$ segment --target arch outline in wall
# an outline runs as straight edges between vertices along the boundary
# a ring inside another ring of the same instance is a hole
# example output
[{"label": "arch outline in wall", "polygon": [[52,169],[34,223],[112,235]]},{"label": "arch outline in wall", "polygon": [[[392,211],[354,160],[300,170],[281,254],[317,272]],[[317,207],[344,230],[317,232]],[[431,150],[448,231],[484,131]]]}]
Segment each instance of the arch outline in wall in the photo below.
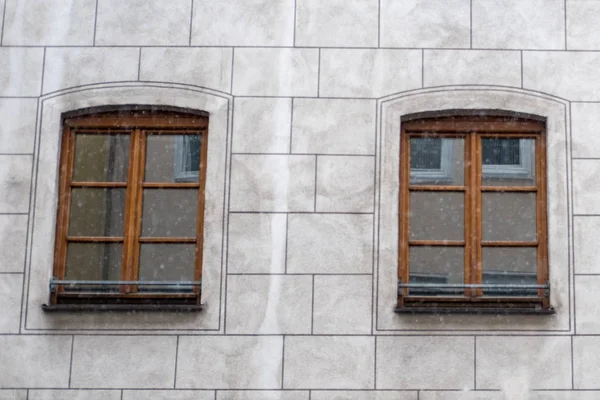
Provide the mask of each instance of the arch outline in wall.
[{"label": "arch outline in wall", "polygon": [[[572,201],[570,143],[570,104],[567,100],[536,92],[507,87],[470,85],[422,89],[385,96],[377,100],[376,157],[374,236],[374,295],[373,304],[374,332],[393,333],[422,334],[459,332],[463,333],[518,334],[569,334],[573,331],[572,248]],[[452,315],[441,317],[436,315],[400,316],[393,312],[396,300],[398,261],[398,202],[400,135],[400,124],[403,116],[437,113],[483,112],[493,115],[529,115],[546,120],[547,149],[548,223],[550,278],[552,288],[551,301],[557,312],[554,317],[532,316],[514,316]]]},{"label": "arch outline in wall", "polygon": [[[88,85],[55,92],[39,97],[34,149],[34,161],[31,186],[32,192],[28,230],[26,272],[24,284],[24,299],[22,307],[21,331],[25,333],[62,332],[81,332],[121,333],[146,331],[156,333],[179,331],[211,334],[222,330],[224,312],[223,308],[227,214],[226,207],[229,194],[229,180],[233,97],[218,91],[180,84],[120,82]],[[99,107],[111,108],[131,105],[155,106],[162,109],[172,107],[209,115],[209,149],[205,201],[203,283],[203,302],[206,308],[200,313],[181,314],[167,313],[91,313],[61,314],[45,315],[39,306],[48,299],[48,282],[52,274],[52,257],[56,217],[60,139],[62,131],[62,119],[64,115]]]}]

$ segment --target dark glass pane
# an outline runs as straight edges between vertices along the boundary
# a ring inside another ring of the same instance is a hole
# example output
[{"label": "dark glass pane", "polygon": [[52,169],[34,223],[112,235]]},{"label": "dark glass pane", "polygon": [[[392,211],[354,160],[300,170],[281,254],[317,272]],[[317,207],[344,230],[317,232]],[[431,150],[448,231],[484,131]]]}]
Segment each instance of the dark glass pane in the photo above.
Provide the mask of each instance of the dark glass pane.
[{"label": "dark glass pane", "polygon": [[484,138],[482,141],[482,165],[520,165],[520,152],[519,139],[503,138]]},{"label": "dark glass pane", "polygon": [[410,240],[464,240],[464,194],[451,192],[410,192]]},{"label": "dark glass pane", "polygon": [[72,188],[69,224],[68,232],[69,236],[102,236],[106,237],[123,236],[124,213],[126,190],[119,188]]},{"label": "dark glass pane", "polygon": [[[98,280],[113,281],[120,280],[122,253],[122,243],[69,243],[67,249],[67,256],[65,280]],[[79,285],[76,290],[88,290],[101,291],[118,290],[118,286],[83,285]],[[70,290],[67,286],[64,290]]]},{"label": "dark glass pane", "polygon": [[537,236],[536,225],[536,193],[510,193],[488,192],[482,194],[482,235],[484,241],[535,241]]},{"label": "dark glass pane", "polygon": [[150,135],[147,137],[146,152],[145,181],[150,182],[198,182],[199,178],[200,157],[201,149],[201,135]]},{"label": "dark glass pane", "polygon": [[535,139],[486,138],[482,138],[482,185],[487,186],[535,186]]},{"label": "dark glass pane", "polygon": [[463,185],[464,179],[464,139],[422,138],[410,138],[410,184],[441,185]]},{"label": "dark glass pane", "polygon": [[143,189],[143,197],[142,229],[141,234],[144,237],[196,237],[198,209],[198,189]]},{"label": "dark glass pane", "polygon": [[[436,284],[464,284],[464,247],[435,247],[415,246],[410,248],[409,253],[409,283]],[[409,295],[462,295],[465,289],[436,288],[410,288]]]},{"label": "dark glass pane", "polygon": [[75,149],[73,175],[73,181],[80,182],[84,181],[97,182],[127,182],[127,177],[129,150],[129,135],[123,134],[75,134]]},{"label": "dark glass pane", "polygon": [[[484,284],[507,284],[512,285],[537,284],[537,248],[532,248],[490,247],[488,248],[483,248],[482,254],[483,260],[482,280]],[[500,296],[533,296],[537,295],[537,289],[497,288],[499,289],[486,289],[483,291],[485,295]]]},{"label": "dark glass pane", "polygon": [[[196,244],[141,244],[140,251],[139,281],[194,281]],[[154,286],[140,286],[140,290],[148,290],[165,291],[169,290],[182,291],[192,291],[191,287],[178,288],[176,287]]]}]

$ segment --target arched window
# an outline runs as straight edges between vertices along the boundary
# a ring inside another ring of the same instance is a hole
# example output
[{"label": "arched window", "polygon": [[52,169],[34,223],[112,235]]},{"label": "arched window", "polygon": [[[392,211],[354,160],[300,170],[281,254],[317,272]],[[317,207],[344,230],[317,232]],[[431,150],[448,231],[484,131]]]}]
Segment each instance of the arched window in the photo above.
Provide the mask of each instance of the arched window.
[{"label": "arched window", "polygon": [[155,309],[182,308],[200,309],[200,302],[204,201],[204,188],[206,173],[208,118],[205,114],[174,110],[158,110],[145,107],[122,107],[112,111],[104,109],[64,117],[60,164],[60,180],[53,278],[51,282],[51,306],[67,305],[71,308],[117,309],[130,307]]},{"label": "arched window", "polygon": [[439,310],[484,310],[496,312],[550,311],[547,245],[545,124],[542,120],[523,117],[466,116],[422,116],[404,118],[401,124],[398,312],[407,312]]}]

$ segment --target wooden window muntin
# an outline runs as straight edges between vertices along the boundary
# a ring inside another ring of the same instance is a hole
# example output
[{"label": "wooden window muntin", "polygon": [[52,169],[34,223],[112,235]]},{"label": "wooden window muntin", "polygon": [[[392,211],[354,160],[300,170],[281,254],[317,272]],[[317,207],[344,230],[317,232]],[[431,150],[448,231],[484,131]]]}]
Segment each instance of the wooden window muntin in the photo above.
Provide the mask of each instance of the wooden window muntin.
[{"label": "wooden window muntin", "polygon": [[[482,250],[486,247],[531,247],[537,249],[537,284],[544,285],[549,281],[547,239],[545,123],[536,120],[510,117],[474,117],[431,117],[403,122],[401,129],[400,169],[399,240],[398,281],[404,283],[410,282],[409,246],[459,246],[464,248],[464,284],[482,284]],[[536,241],[482,241],[482,196],[483,192],[503,192],[536,193]],[[464,241],[437,240],[410,240],[410,193],[415,191],[438,192],[464,192]],[[464,138],[464,185],[430,185],[410,182],[410,139],[415,137]],[[535,158],[532,163],[535,167],[535,186],[483,186],[482,181],[481,138],[513,138],[534,140]],[[537,289],[537,296],[484,296],[481,288],[466,288],[462,296],[422,296],[410,295],[408,287],[398,290],[398,311],[413,307],[426,309],[463,308],[516,308],[549,309],[549,290]]]},{"label": "wooden window muntin", "polygon": [[[204,217],[204,191],[206,178],[208,120],[205,116],[176,112],[143,110],[119,111],[114,112],[98,113],[67,118],[63,122],[63,133],[61,146],[59,192],[53,276],[58,280],[64,279],[66,271],[67,243],[122,243],[122,251],[120,281],[138,281],[140,245],[144,243],[195,244],[193,272],[193,281],[200,281],[202,276],[202,248]],[[196,235],[192,237],[141,237],[143,192],[145,188],[182,190],[193,189],[198,190]],[[72,188],[121,188],[126,190],[122,236],[68,236]],[[75,139],[78,134],[97,135],[129,134],[129,151],[126,182],[96,181],[73,181]],[[198,168],[198,182],[144,182],[146,163],[146,148],[147,138],[152,135],[200,135],[200,164]],[[190,290],[166,292],[150,292],[138,291],[137,285],[120,285],[117,292],[82,290],[65,290],[64,285],[57,285],[51,296],[51,304],[115,303],[120,304],[200,304],[201,287],[195,286]]]}]

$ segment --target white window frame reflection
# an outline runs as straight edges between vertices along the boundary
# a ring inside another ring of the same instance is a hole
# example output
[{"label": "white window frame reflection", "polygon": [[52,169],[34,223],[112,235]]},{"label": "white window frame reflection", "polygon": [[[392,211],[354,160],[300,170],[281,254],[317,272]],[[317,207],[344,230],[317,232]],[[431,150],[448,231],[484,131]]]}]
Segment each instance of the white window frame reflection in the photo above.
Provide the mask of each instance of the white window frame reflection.
[{"label": "white window frame reflection", "polygon": [[443,140],[443,138],[436,138],[442,142],[441,151],[440,169],[430,169],[410,168],[410,183],[414,184],[425,183],[448,183],[452,181],[452,156],[453,152],[452,145],[453,144],[452,140]]},{"label": "white window frame reflection", "polygon": [[199,177],[199,165],[197,170],[191,169],[191,164],[187,161],[190,156],[190,139],[196,135],[183,135],[175,137],[174,164],[174,178],[175,182],[197,182]]},{"label": "white window frame reflection", "polygon": [[519,139],[519,164],[508,165],[504,164],[494,164],[482,165],[482,178],[489,178],[520,179],[533,179],[532,156],[531,158],[532,144],[534,147],[535,139]]},{"label": "white window frame reflection", "polygon": [[[482,178],[488,178],[513,179],[533,179],[534,175],[531,152],[534,139],[519,139],[519,164],[508,165],[504,164],[492,164],[482,165]],[[452,159],[453,155],[452,146],[452,140],[445,140],[441,137],[437,139],[442,140],[441,158],[439,169],[426,169],[410,168],[410,183],[414,184],[425,183],[448,183],[452,181]]]}]

